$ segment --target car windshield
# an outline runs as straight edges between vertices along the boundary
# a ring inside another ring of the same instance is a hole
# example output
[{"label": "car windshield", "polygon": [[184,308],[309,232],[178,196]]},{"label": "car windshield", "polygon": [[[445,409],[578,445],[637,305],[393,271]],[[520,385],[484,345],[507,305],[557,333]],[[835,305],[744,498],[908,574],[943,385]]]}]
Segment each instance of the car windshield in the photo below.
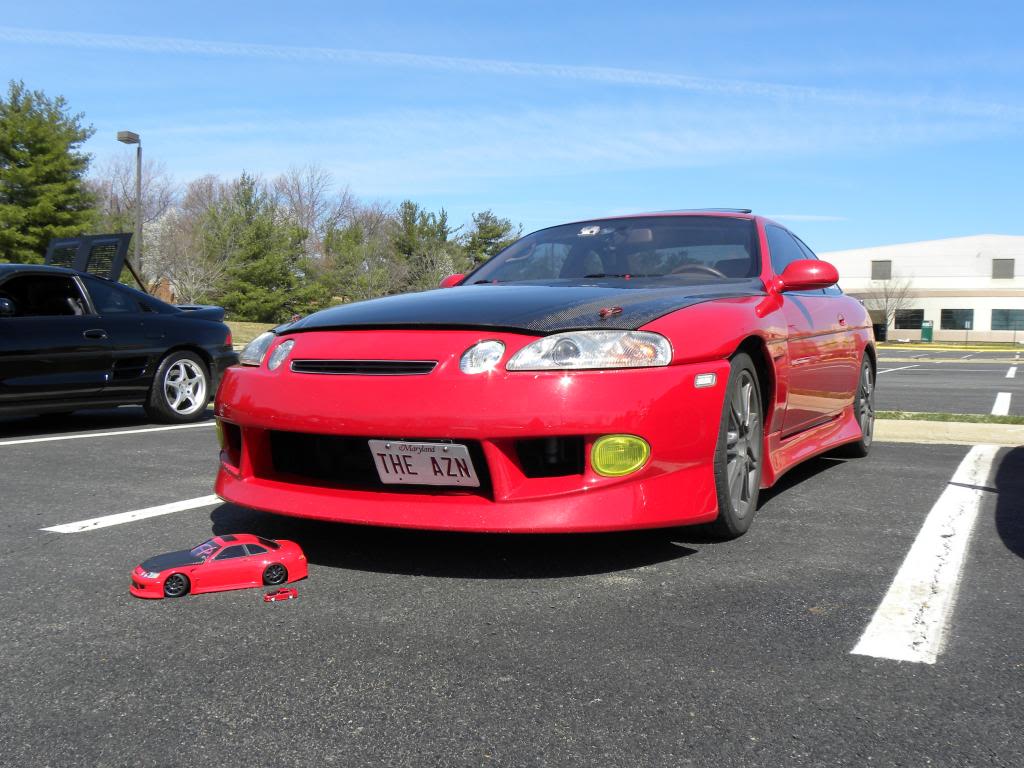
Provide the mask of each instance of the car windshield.
[{"label": "car windshield", "polygon": [[210,539],[190,550],[190,555],[194,557],[198,557],[205,560],[211,553],[217,550],[219,545],[216,543],[214,539]]},{"label": "car windshield", "polygon": [[722,216],[655,216],[600,220],[553,227],[530,234],[511,245],[470,275],[465,284],[561,280],[593,280],[609,278],[656,278],[668,280],[689,279],[710,282],[757,277],[761,272],[753,220]]}]

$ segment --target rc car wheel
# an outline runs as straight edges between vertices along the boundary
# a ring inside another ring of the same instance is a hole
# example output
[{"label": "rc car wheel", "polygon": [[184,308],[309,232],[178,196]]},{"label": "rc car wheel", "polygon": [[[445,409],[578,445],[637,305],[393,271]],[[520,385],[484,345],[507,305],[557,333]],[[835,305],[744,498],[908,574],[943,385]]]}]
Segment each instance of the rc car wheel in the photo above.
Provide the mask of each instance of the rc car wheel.
[{"label": "rc car wheel", "polygon": [[178,573],[168,576],[164,583],[164,596],[170,598],[179,597],[188,593],[190,586],[189,580],[185,575]]},{"label": "rc car wheel", "polygon": [[862,361],[857,390],[853,405],[855,416],[861,428],[861,438],[857,441],[846,445],[837,450],[838,454],[853,458],[861,458],[868,455],[873,441],[873,433],[875,418],[875,376],[873,366],[866,354]]},{"label": "rc car wheel", "polygon": [[750,526],[756,510],[763,467],[763,409],[758,379],[751,358],[746,353],[738,353],[732,359],[714,461],[714,472],[719,512],[718,518],[709,526],[713,533],[720,538],[735,538],[746,532]]},{"label": "rc car wheel", "polygon": [[275,563],[266,567],[263,576],[263,581],[264,585],[273,586],[282,584],[286,582],[288,577],[287,570],[283,564]]},{"label": "rc car wheel", "polygon": [[210,397],[209,374],[205,363],[196,353],[189,351],[179,351],[166,356],[158,366],[145,407],[147,415],[154,420],[172,423],[182,423],[196,421],[204,415]]}]

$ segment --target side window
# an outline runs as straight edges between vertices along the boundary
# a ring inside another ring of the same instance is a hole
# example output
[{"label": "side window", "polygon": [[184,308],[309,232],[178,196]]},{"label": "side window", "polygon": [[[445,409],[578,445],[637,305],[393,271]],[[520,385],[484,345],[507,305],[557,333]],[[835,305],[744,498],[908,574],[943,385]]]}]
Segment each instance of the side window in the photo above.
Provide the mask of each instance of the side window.
[{"label": "side window", "polygon": [[247,548],[250,555],[256,555],[265,553],[268,551],[264,547],[250,543],[246,545]]},{"label": "side window", "polygon": [[234,545],[226,548],[214,559],[219,560],[226,560],[246,556],[245,545]]},{"label": "side window", "polygon": [[97,313],[101,315],[135,313],[141,312],[142,308],[134,296],[128,291],[113,283],[108,283],[95,279],[87,279],[86,283]]},{"label": "side window", "polygon": [[787,265],[793,261],[809,258],[804,252],[795,238],[783,229],[767,224],[766,231],[773,270],[777,275],[781,275]]},{"label": "side window", "polygon": [[72,316],[87,314],[87,306],[78,285],[71,277],[63,275],[27,274],[14,277],[0,285],[0,297],[7,298],[14,303],[15,317]]}]

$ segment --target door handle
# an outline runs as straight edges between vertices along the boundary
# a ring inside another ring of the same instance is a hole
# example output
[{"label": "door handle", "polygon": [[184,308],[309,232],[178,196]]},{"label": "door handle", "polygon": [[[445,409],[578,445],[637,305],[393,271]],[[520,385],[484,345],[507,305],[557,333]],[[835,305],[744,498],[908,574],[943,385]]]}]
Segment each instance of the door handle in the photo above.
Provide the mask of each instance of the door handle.
[{"label": "door handle", "polygon": [[837,318],[838,320],[838,324],[841,326],[846,326],[846,319],[844,315],[843,314],[839,314]]},{"label": "door handle", "polygon": [[83,337],[87,339],[101,340],[107,338],[107,332],[103,329],[89,329],[83,332]]}]

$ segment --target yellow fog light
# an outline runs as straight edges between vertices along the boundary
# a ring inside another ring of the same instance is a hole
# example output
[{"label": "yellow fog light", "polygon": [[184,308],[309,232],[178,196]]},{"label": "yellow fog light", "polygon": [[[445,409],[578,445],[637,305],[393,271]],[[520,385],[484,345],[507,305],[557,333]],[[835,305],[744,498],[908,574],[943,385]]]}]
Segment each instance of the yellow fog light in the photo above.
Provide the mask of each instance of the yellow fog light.
[{"label": "yellow fog light", "polygon": [[604,476],[615,477],[627,475],[643,467],[650,455],[650,445],[638,436],[620,434],[602,436],[594,442],[591,452],[591,464],[596,473]]},{"label": "yellow fog light", "polygon": [[223,428],[222,423],[219,419],[215,419],[215,425],[216,435],[219,446],[222,450],[227,450],[227,445]]}]

